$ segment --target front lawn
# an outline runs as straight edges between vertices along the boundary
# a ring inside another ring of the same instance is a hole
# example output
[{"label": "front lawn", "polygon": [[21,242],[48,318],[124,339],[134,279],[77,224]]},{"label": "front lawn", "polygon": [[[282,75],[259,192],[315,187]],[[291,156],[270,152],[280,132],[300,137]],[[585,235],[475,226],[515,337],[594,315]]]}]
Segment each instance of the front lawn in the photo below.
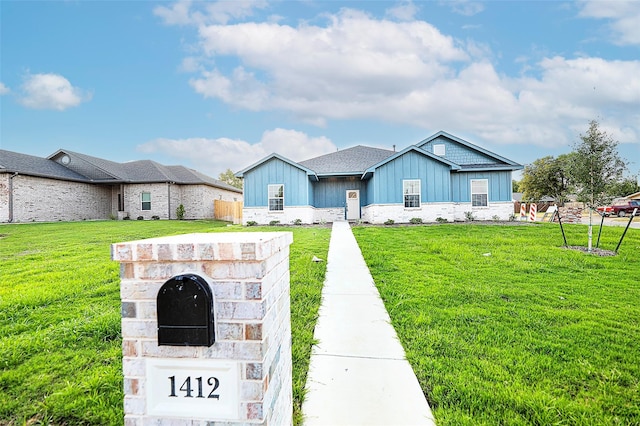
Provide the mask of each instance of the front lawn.
[{"label": "front lawn", "polygon": [[[412,365],[434,411],[438,425],[599,424],[640,424],[640,234],[640,230],[630,229],[617,257],[600,257],[562,248],[562,238],[557,225],[544,224],[507,226],[445,224],[401,227],[354,227],[354,232]],[[236,230],[289,230],[295,232],[291,252],[291,279],[295,423],[299,424],[308,364],[326,264],[311,262],[314,255],[326,260],[330,233],[329,227],[227,228],[225,223],[209,221],[113,221],[100,222],[0,225],[0,425],[45,424],[122,425],[122,392],[119,280],[119,264],[110,260],[110,243],[182,233]],[[566,226],[569,245],[586,245],[586,226]],[[600,247],[613,250],[624,228],[606,228]]]},{"label": "front lawn", "polygon": [[[562,238],[558,225],[546,224],[504,226],[447,224],[428,226],[392,227],[355,227],[354,232],[404,348],[432,408],[438,425],[640,425],[640,230],[629,229],[618,256],[600,257],[562,248]],[[569,245],[586,245],[587,229],[583,224],[566,226]],[[604,230],[600,248],[614,249],[624,229],[611,227]]]},{"label": "front lawn", "polygon": [[298,422],[301,417],[300,411],[324,274],[325,264],[311,262],[314,255],[326,260],[330,233],[330,228],[228,228],[225,222],[205,221],[110,221],[63,223],[0,225],[0,425],[40,424],[93,425],[118,425],[123,423],[122,369],[120,323],[119,264],[110,260],[110,243],[184,233],[259,230],[294,231],[294,240],[290,254],[291,275],[294,405],[294,414]]}]

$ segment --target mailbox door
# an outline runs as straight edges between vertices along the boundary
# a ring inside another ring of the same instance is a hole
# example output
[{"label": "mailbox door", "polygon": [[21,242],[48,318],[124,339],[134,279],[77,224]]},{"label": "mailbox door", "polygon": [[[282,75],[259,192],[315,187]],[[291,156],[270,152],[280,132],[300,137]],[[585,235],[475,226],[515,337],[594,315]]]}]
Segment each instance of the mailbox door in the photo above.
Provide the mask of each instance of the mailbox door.
[{"label": "mailbox door", "polygon": [[214,311],[213,294],[209,285],[205,279],[195,274],[185,274],[171,278],[161,288],[157,297],[158,345],[191,346],[210,346],[215,342]]}]

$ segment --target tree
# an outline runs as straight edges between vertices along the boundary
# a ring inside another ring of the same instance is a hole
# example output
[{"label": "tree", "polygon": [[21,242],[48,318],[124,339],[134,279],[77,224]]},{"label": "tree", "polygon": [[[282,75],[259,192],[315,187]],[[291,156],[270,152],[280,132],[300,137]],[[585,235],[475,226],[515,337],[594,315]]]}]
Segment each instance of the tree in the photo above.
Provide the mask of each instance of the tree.
[{"label": "tree", "polygon": [[589,122],[589,128],[586,134],[580,134],[580,141],[575,145],[571,165],[571,177],[576,186],[579,201],[586,203],[589,208],[589,229],[588,250],[591,251],[592,243],[592,211],[599,205],[608,204],[613,198],[607,190],[614,182],[621,180],[627,164],[619,157],[617,149],[618,142],[604,131],[600,130],[599,124],[595,119]]},{"label": "tree", "polygon": [[512,192],[521,192],[520,189],[520,181],[513,179],[512,182]]},{"label": "tree", "polygon": [[219,174],[218,180],[240,189],[244,188],[243,187],[243,182],[241,178],[236,177],[231,169],[227,169],[226,171]]},{"label": "tree", "polygon": [[640,186],[638,183],[637,177],[630,178],[626,178],[620,181],[614,182],[607,187],[607,191],[611,197],[616,198],[625,197],[629,195],[640,191]]},{"label": "tree", "polygon": [[568,166],[571,162],[572,154],[565,154],[555,158],[552,156],[547,156],[536,160],[531,164],[526,166],[523,172],[523,177],[520,183],[520,189],[523,193],[523,200],[530,201],[538,201],[546,196],[553,197],[558,204],[562,205],[566,200],[570,187],[570,180],[568,172]]}]

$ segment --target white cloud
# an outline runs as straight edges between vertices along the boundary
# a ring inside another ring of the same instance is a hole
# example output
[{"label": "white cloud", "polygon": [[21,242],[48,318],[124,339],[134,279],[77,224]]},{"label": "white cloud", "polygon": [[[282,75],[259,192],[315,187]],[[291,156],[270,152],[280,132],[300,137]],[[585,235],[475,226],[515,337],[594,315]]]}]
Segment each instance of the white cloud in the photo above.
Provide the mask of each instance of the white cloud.
[{"label": "white cloud", "polygon": [[218,98],[234,106],[258,111],[268,109],[291,111],[307,122],[323,122],[327,118],[367,117],[384,101],[404,98],[417,89],[423,89],[452,73],[451,64],[467,61],[470,56],[450,37],[444,36],[432,25],[419,21],[397,23],[384,20],[376,20],[361,12],[343,9],[338,15],[331,16],[327,27],[302,25],[297,28],[275,23],[245,23],[225,26],[221,25],[202,26],[199,30],[203,52],[208,57],[237,56],[243,64],[228,72],[218,68],[202,72],[200,76],[191,80],[192,87],[206,97]]},{"label": "white cloud", "polygon": [[403,1],[403,2],[393,7],[386,10],[386,15],[391,18],[394,18],[401,21],[408,21],[413,20],[415,16],[418,11],[418,7],[411,1]]},{"label": "white cloud", "polygon": [[336,147],[327,137],[311,137],[302,132],[285,129],[278,128],[264,132],[260,141],[253,144],[246,141],[223,138],[212,139],[202,138],[172,139],[157,139],[138,146],[138,150],[145,153],[162,153],[170,156],[178,162],[188,161],[197,170],[214,177],[229,168],[236,172],[275,152],[294,161],[300,161],[335,151]]},{"label": "white cloud", "polygon": [[189,0],[182,0],[175,2],[171,7],[161,6],[154,7],[153,13],[164,21],[165,24],[170,25],[188,25],[194,23],[194,18],[191,14],[190,8],[192,2]]},{"label": "white cloud", "polygon": [[29,108],[38,109],[49,109],[61,111],[78,105],[83,102],[91,99],[91,94],[71,85],[71,83],[64,77],[57,74],[48,73],[46,74],[30,74],[26,76],[24,82],[21,87],[22,91],[22,95],[19,100],[22,105]]},{"label": "white cloud", "polygon": [[[508,76],[500,73],[490,61],[494,56],[488,46],[475,40],[462,42],[444,34],[427,22],[414,20],[399,22],[374,18],[365,12],[342,8],[337,14],[321,16],[327,19],[325,25],[304,23],[294,26],[272,22],[247,22],[230,25],[198,25],[201,56],[191,67],[196,73],[190,82],[195,91],[206,97],[218,99],[233,107],[255,111],[273,110],[286,112],[307,123],[323,126],[330,120],[365,119],[398,123],[433,130],[444,130],[475,135],[479,139],[503,144],[538,145],[557,147],[571,143],[591,119],[598,118],[602,124],[618,130],[610,132],[623,143],[640,141],[640,80],[640,61],[613,61],[585,56],[580,58],[548,57],[535,63],[525,62],[520,76]],[[468,13],[482,11],[482,3],[454,2],[451,6],[468,8]],[[233,58],[234,67],[225,67],[225,57]],[[620,10],[609,14],[622,18]],[[591,10],[593,16],[605,13]],[[400,7],[413,5],[403,2]]]},{"label": "white cloud", "polygon": [[465,16],[472,16],[478,14],[484,10],[484,4],[480,2],[476,1],[468,0],[447,0],[440,3],[450,7],[452,11],[458,14]]},{"label": "white cloud", "polygon": [[264,0],[245,0],[223,1],[214,2],[205,4],[204,10],[192,10],[192,0],[179,0],[169,7],[163,6],[157,6],[152,12],[159,17],[168,25],[188,25],[192,24],[201,25],[212,23],[225,24],[232,20],[245,18],[253,15],[254,9],[265,9],[269,4]]},{"label": "white cloud", "polygon": [[4,83],[0,82],[0,96],[7,94],[11,91],[10,90],[6,85],[5,87]]},{"label": "white cloud", "polygon": [[640,45],[640,14],[640,2],[636,0],[632,1],[611,1],[590,0],[581,2],[580,16],[589,18],[604,19],[609,20],[609,28],[612,34],[612,38],[617,44],[626,45]]}]

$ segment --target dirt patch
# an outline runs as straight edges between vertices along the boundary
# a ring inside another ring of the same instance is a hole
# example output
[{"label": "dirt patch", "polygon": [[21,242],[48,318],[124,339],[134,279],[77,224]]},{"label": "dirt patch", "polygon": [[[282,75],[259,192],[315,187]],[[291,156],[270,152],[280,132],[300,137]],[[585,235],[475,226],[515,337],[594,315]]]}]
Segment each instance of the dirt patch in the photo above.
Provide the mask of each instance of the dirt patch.
[{"label": "dirt patch", "polygon": [[601,249],[599,248],[592,248],[590,253],[587,247],[579,246],[568,246],[564,248],[571,250],[580,251],[581,251],[585,253],[594,255],[602,257],[612,256],[616,256],[618,254],[614,251]]}]

